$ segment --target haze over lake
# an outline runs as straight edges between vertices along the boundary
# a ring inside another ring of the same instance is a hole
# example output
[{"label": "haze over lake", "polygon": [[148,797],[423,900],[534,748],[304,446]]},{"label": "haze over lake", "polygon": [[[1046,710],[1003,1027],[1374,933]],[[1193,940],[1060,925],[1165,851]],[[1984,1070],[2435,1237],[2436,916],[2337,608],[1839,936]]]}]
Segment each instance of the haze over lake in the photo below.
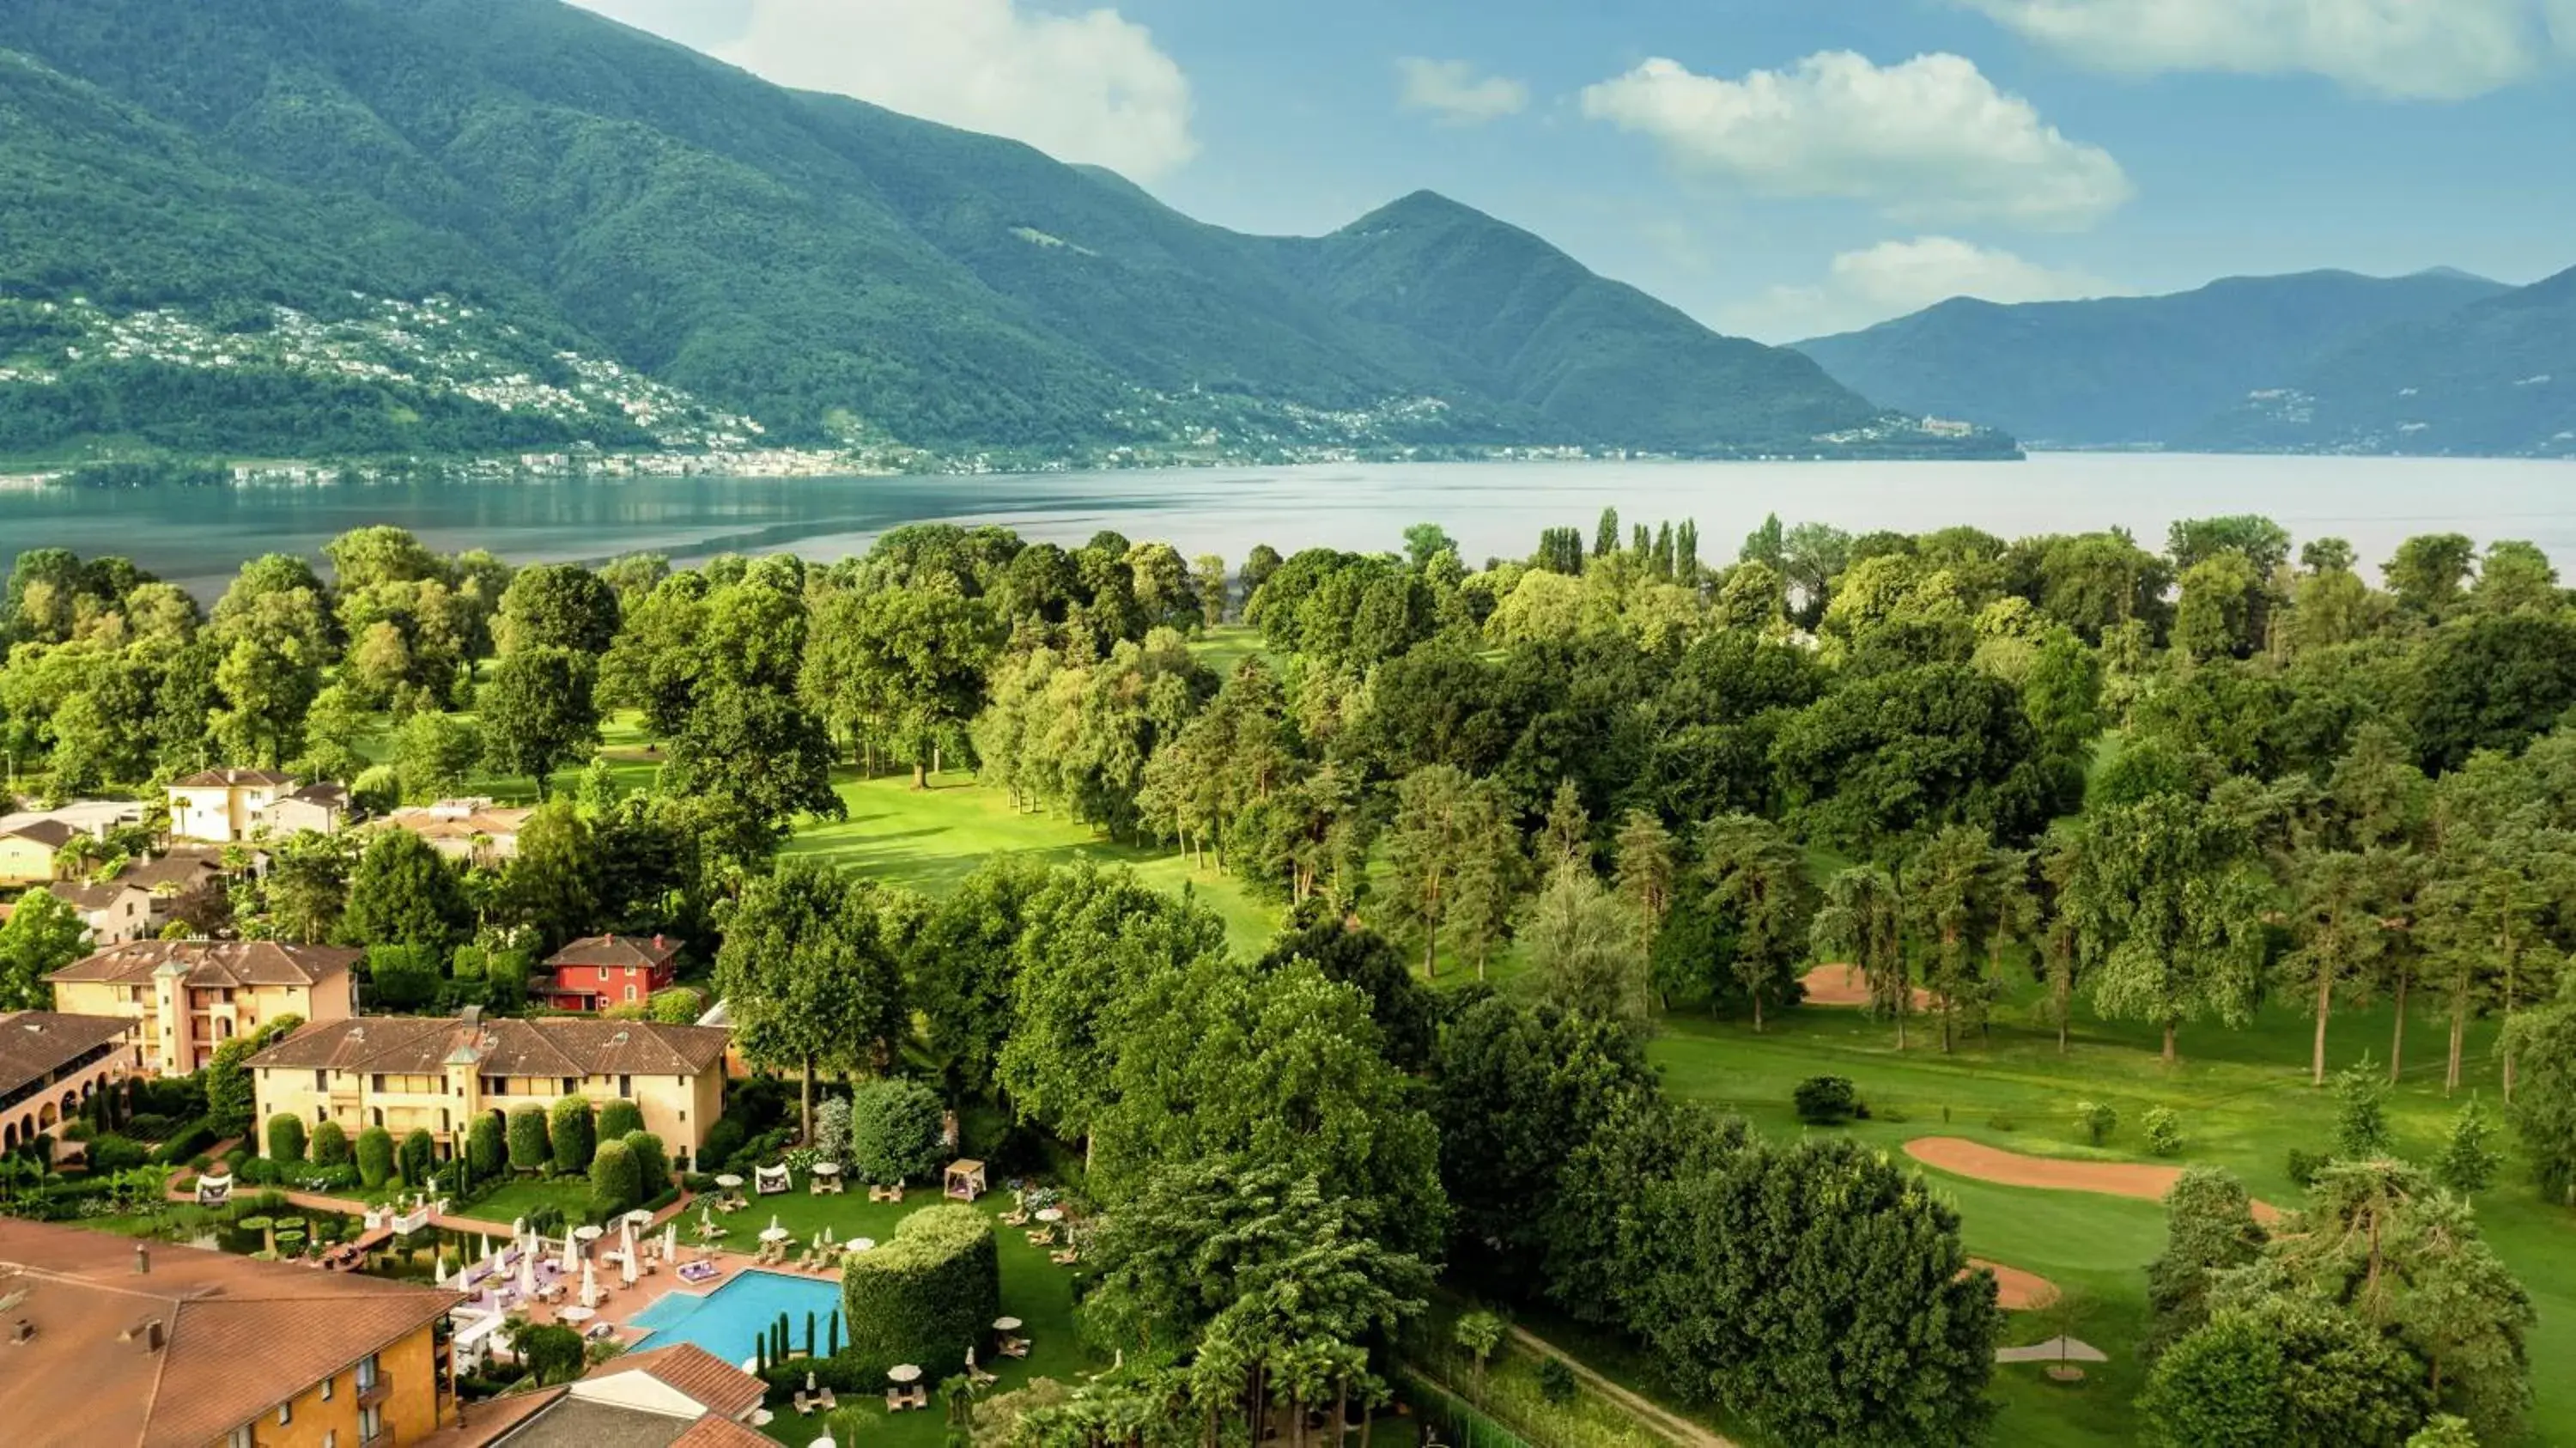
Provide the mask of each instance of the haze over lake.
[{"label": "haze over lake", "polygon": [[1859,531],[1972,524],[2005,537],[2123,526],[2156,548],[2174,518],[2251,512],[2269,515],[2299,537],[2344,536],[2371,569],[2404,537],[2435,530],[2532,541],[2576,570],[2576,464],[2549,461],[2044,453],[2022,463],[1639,463],[1356,465],[956,477],[781,479],[684,478],[484,485],[0,492],[0,565],[23,548],[61,545],[84,555],[119,554],[210,599],[243,559],[273,551],[313,554],[333,535],[376,522],[408,527],[438,552],[484,547],[513,562],[599,560],[634,551],[664,552],[683,565],[722,552],[792,551],[822,562],[862,552],[883,530],[914,521],[999,522],[1032,539],[1077,544],[1104,527],[1239,561],[1249,546],[1397,549],[1403,526],[1426,519],[1446,526],[1469,560],[1527,554],[1547,525],[1590,525],[1606,505],[1629,522],[1697,518],[1707,560],[1724,562],[1767,513]]}]

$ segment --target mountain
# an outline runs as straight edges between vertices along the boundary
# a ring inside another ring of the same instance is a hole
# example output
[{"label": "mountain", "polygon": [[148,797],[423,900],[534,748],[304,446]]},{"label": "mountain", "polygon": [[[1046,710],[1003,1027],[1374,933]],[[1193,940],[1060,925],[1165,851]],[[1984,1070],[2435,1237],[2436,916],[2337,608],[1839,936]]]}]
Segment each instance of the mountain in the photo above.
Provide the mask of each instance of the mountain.
[{"label": "mountain", "polygon": [[1840,382],[1892,406],[2001,427],[2035,444],[2075,447],[2167,445],[2197,434],[2209,420],[2258,390],[2286,386],[2324,358],[2394,324],[2429,322],[2507,291],[2504,285],[2445,269],[2388,280],[2328,271],[2276,277],[2230,278],[2178,295],[2007,305],[1960,297],[1868,329],[1796,344]]},{"label": "mountain", "polygon": [[1326,238],[1254,238],[1193,221],[1112,174],[835,96],[793,92],[555,0],[8,0],[0,15],[0,343],[0,454],[132,441],[226,452],[513,448],[574,441],[695,447],[738,438],[1058,456],[1194,446],[1560,444],[1718,455],[1782,451],[2009,453],[2008,438],[1937,434],[1869,403],[1799,354],[1721,337],[1636,291],[1599,278],[1535,237],[1439,197],[1412,196]]},{"label": "mountain", "polygon": [[2482,300],[2444,315],[2392,325],[2342,347],[2287,380],[2287,385],[2255,394],[2183,439],[2188,446],[2220,449],[2576,458],[2576,268],[2537,283]]}]

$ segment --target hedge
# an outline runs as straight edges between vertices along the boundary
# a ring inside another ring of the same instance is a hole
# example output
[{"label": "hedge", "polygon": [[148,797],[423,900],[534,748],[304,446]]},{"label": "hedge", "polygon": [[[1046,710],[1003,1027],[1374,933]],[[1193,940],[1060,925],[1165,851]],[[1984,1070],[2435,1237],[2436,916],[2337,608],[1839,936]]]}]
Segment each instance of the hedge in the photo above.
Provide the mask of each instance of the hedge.
[{"label": "hedge", "polygon": [[307,1144],[304,1125],[299,1117],[286,1113],[271,1115],[266,1127],[268,1157],[280,1163],[302,1162],[306,1158]]},{"label": "hedge", "polygon": [[431,1135],[424,1129],[414,1129],[401,1142],[398,1152],[398,1159],[404,1184],[416,1188],[423,1186],[431,1174],[435,1164],[435,1143]]},{"label": "hedge", "polygon": [[633,1208],[642,1196],[640,1172],[636,1154],[625,1140],[612,1140],[598,1145],[590,1165],[590,1209],[593,1215],[601,1218]]},{"label": "hedge", "polygon": [[851,1096],[847,1159],[858,1176],[868,1183],[890,1185],[928,1174],[939,1162],[944,1111],[939,1096],[918,1082],[905,1078],[883,1078],[862,1084]]},{"label": "hedge", "polygon": [[553,1164],[557,1172],[566,1175],[579,1174],[589,1168],[597,1139],[592,1109],[587,1099],[573,1095],[557,1101],[551,1111],[549,1126]]},{"label": "hedge", "polygon": [[392,1177],[394,1169],[394,1143],[386,1128],[371,1126],[363,1129],[357,1139],[355,1152],[361,1184],[369,1190],[380,1188]]},{"label": "hedge", "polygon": [[201,1118],[190,1123],[166,1141],[152,1153],[152,1160],[158,1164],[174,1164],[186,1161],[203,1151],[218,1138],[213,1126],[206,1120]]},{"label": "hedge", "polygon": [[547,1168],[552,1158],[547,1116],[543,1107],[530,1103],[516,1106],[509,1112],[507,1130],[507,1154],[510,1167],[521,1172],[541,1172]]},{"label": "hedge", "polygon": [[671,1186],[671,1163],[664,1143],[657,1135],[639,1129],[616,1138],[627,1146],[635,1157],[639,1181],[639,1195],[658,1195]]},{"label": "hedge", "polygon": [[847,1352],[864,1361],[909,1362],[922,1365],[936,1378],[963,1365],[965,1354],[983,1339],[1000,1308],[998,1249],[990,1218],[970,1206],[949,1204],[924,1208],[901,1220],[890,1240],[850,1260],[843,1277],[843,1318],[848,1330]]},{"label": "hedge", "polygon": [[636,1132],[644,1130],[644,1123],[639,1107],[632,1100],[614,1099],[602,1106],[597,1123],[597,1138],[602,1141],[624,1138]]},{"label": "hedge", "polygon": [[316,1124],[311,1133],[308,1145],[308,1159],[315,1167],[328,1168],[348,1165],[351,1161],[351,1146],[344,1129],[334,1121],[326,1120]]},{"label": "hedge", "polygon": [[479,1181],[490,1181],[499,1177],[508,1165],[505,1120],[495,1113],[487,1111],[478,1113],[468,1132],[466,1158],[473,1177]]}]

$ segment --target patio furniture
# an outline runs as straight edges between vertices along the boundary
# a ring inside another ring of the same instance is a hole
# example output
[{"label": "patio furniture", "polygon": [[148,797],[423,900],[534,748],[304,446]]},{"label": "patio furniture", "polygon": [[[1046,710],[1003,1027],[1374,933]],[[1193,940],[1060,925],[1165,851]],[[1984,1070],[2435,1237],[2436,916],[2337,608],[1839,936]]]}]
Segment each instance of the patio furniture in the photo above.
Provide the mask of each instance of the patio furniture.
[{"label": "patio furniture", "polygon": [[906,1398],[903,1390],[889,1386],[884,1392],[884,1401],[889,1414],[900,1412],[906,1409]]},{"label": "patio furniture", "polygon": [[775,1166],[755,1166],[754,1171],[754,1191],[756,1195],[765,1195],[786,1193],[792,1189],[792,1175],[789,1167],[783,1164]]},{"label": "patio furniture", "polygon": [[869,1190],[869,1198],[871,1202],[887,1202],[900,1204],[903,1200],[905,1187],[900,1182],[886,1186],[871,1184]]},{"label": "patio furniture", "polygon": [[969,1348],[966,1354],[965,1367],[970,1383],[977,1385],[988,1385],[999,1380],[996,1375],[979,1367],[974,1349]]},{"label": "patio furniture", "polygon": [[837,1410],[837,1402],[835,1392],[827,1385],[820,1390],[819,1405],[826,1414]]},{"label": "patio furniture", "polygon": [[987,1189],[985,1164],[979,1160],[960,1159],[951,1163],[943,1172],[943,1196],[972,1204]]},{"label": "patio furniture", "polygon": [[1019,1209],[1001,1216],[999,1220],[1005,1225],[1013,1227],[1025,1227],[1030,1219],[1030,1214],[1024,1209]]},{"label": "patio furniture", "polygon": [[1024,1359],[1030,1354],[1031,1344],[1027,1338],[1015,1337],[1004,1337],[999,1345],[999,1350],[1003,1355]]},{"label": "patio furniture", "polygon": [[1062,1250],[1050,1253],[1050,1261],[1057,1265],[1073,1265],[1078,1259],[1077,1250],[1069,1245]]},{"label": "patio furniture", "polygon": [[813,1404],[804,1391],[800,1389],[795,1392],[793,1400],[796,1411],[801,1415],[810,1416],[813,1410]]},{"label": "patio furniture", "polygon": [[1052,1247],[1056,1239],[1053,1227],[1040,1227],[1026,1231],[1025,1236],[1029,1245],[1037,1247]]}]

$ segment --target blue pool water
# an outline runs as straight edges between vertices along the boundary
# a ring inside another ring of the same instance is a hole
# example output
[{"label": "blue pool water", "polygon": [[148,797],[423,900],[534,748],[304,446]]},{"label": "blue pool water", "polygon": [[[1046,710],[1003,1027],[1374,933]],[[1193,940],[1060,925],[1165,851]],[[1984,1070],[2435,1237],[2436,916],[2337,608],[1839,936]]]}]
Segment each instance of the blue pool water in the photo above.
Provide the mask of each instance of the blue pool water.
[{"label": "blue pool water", "polygon": [[819,1352],[831,1315],[841,1306],[837,1282],[800,1278],[762,1271],[744,1272],[708,1296],[670,1293],[633,1318],[633,1325],[651,1331],[638,1347],[659,1348],[683,1341],[694,1343],[729,1363],[738,1364],[755,1356],[760,1338],[783,1310],[789,1318],[791,1348],[803,1350],[806,1315],[814,1314]]}]

